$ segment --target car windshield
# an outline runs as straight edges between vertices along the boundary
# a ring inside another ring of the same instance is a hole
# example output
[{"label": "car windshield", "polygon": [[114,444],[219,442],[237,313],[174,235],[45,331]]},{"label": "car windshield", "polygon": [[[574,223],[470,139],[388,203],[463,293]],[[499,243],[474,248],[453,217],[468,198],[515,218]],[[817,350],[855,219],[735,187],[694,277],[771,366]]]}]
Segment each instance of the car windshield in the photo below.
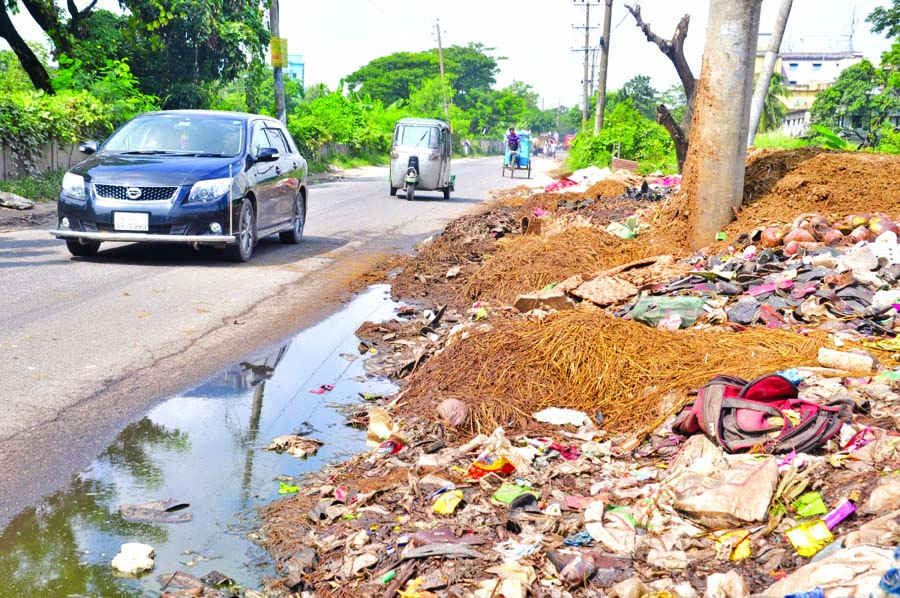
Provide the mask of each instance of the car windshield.
[{"label": "car windshield", "polygon": [[396,145],[407,147],[420,147],[439,148],[439,140],[438,129],[435,127],[419,125],[401,125],[397,134],[397,138]]},{"label": "car windshield", "polygon": [[243,143],[243,125],[240,120],[206,116],[151,115],[132,120],[111,136],[102,147],[105,151],[139,154],[165,154],[211,156],[232,156],[240,154]]}]

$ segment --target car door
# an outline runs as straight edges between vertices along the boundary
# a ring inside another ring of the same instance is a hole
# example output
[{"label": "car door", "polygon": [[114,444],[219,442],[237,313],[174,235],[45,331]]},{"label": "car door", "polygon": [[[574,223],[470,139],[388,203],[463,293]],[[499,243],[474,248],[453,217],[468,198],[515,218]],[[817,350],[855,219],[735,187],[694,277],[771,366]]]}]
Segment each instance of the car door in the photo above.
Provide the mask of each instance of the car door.
[{"label": "car door", "polygon": [[258,229],[263,229],[273,226],[277,221],[276,216],[280,178],[278,161],[264,162],[257,161],[261,149],[271,147],[271,142],[267,134],[265,125],[262,121],[258,121],[251,127],[250,146],[248,153],[252,162],[248,174],[251,190],[256,198],[257,210],[257,221]]},{"label": "car door", "polygon": [[277,197],[274,202],[275,207],[274,218],[277,223],[285,222],[291,219],[293,202],[297,192],[296,178],[293,174],[292,156],[286,139],[280,129],[270,125],[266,130],[272,148],[278,149],[279,157],[276,169],[278,180],[276,191]]}]

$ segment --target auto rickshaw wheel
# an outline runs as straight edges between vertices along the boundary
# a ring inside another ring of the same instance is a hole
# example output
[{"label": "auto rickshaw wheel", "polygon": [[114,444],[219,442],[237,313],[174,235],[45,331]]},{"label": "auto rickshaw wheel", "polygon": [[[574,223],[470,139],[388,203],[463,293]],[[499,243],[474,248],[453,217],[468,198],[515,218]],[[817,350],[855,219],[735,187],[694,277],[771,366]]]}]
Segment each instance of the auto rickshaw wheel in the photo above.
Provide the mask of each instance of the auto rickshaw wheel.
[{"label": "auto rickshaw wheel", "polygon": [[412,184],[408,184],[406,190],[406,194],[407,200],[412,201],[414,200],[415,188],[416,187],[415,183],[410,183]]},{"label": "auto rickshaw wheel", "polygon": [[449,200],[450,198],[450,185],[443,187],[442,192],[443,190],[443,196],[444,200]]},{"label": "auto rickshaw wheel", "polygon": [[390,188],[390,195],[391,197],[395,197],[397,195],[398,189],[398,188],[391,185]]},{"label": "auto rickshaw wheel", "polygon": [[527,173],[527,178],[530,179],[531,177],[531,166],[529,165]]}]

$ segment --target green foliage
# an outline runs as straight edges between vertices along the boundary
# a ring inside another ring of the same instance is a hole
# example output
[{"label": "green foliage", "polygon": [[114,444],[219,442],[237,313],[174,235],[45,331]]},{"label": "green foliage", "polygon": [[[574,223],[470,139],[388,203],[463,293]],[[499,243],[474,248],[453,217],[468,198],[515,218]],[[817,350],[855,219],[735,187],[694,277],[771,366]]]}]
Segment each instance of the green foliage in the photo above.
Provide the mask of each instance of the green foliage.
[{"label": "green foliage", "polygon": [[814,142],[829,149],[840,150],[845,150],[850,149],[849,145],[846,140],[843,139],[826,127],[818,124],[812,124],[810,128],[818,134]]},{"label": "green foliage", "polygon": [[0,191],[7,191],[35,201],[50,201],[56,199],[62,186],[62,178],[66,171],[62,169],[47,171],[35,175],[7,180],[0,180]]},{"label": "green foliage", "polygon": [[878,142],[875,149],[880,153],[893,154],[900,154],[900,132],[890,126],[884,125],[878,133]]},{"label": "green foliage", "polygon": [[891,7],[878,7],[873,10],[871,14],[867,17],[866,21],[872,24],[872,30],[877,33],[887,33],[887,37],[896,39],[900,37],[900,0],[891,0]]},{"label": "green foliage", "polygon": [[33,85],[19,62],[15,54],[10,50],[0,50],[0,89],[10,92],[23,91],[29,91],[34,89]]},{"label": "green foliage", "polygon": [[812,122],[833,130],[838,130],[843,116],[844,126],[854,130],[861,130],[865,133],[877,130],[893,112],[900,108],[900,98],[897,93],[897,88],[890,85],[883,71],[877,69],[869,60],[864,60],[841,72],[834,85],[819,94],[811,108]]},{"label": "green foliage", "polygon": [[199,108],[209,106],[215,96],[218,84],[233,80],[245,70],[248,59],[262,60],[270,37],[264,17],[266,0],[207,0],[199,3],[192,0],[120,0],[120,4],[129,11],[123,35],[132,67],[144,91],[161,97],[165,108]]},{"label": "green foliage", "polygon": [[101,137],[111,130],[111,124],[103,102],[84,90],[75,91],[65,90],[50,96],[41,92],[18,92],[0,96],[0,143],[5,143],[22,159],[27,174],[34,174],[41,144],[61,143],[74,143],[81,139]]},{"label": "green foliage", "polygon": [[[366,95],[387,105],[406,99],[424,82],[440,75],[438,49],[419,52],[399,52],[373,60],[346,78],[350,90]],[[479,91],[489,91],[499,70],[498,59],[489,54],[494,50],[481,44],[471,43],[466,46],[454,46],[444,49],[445,75],[454,81],[459,92],[458,103],[464,110],[473,107],[477,101]]]},{"label": "green foliage", "polygon": [[643,75],[637,75],[624,84],[619,94],[619,101],[630,100],[633,108],[646,118],[655,121],[658,92],[650,85],[650,77]]},{"label": "green foliage", "polygon": [[782,124],[787,113],[787,108],[780,98],[785,96],[788,92],[783,73],[773,73],[765,96],[758,129],[759,133],[773,130],[779,128]]},{"label": "green foliage", "polygon": [[787,134],[778,132],[771,132],[757,134],[754,139],[754,147],[758,148],[775,149],[785,149],[789,150],[809,146],[810,142],[805,139],[797,137],[793,137]]},{"label": "green foliage", "polygon": [[126,60],[107,59],[105,65],[96,70],[86,69],[80,59],[71,60],[63,54],[59,58],[60,66],[53,81],[55,91],[68,90],[72,91],[86,90],[103,103],[110,123],[115,127],[125,122],[137,114],[157,109],[159,105],[159,98],[143,94],[139,88],[139,83],[132,73]]},{"label": "green foliage", "polygon": [[672,115],[675,121],[680,123],[683,119],[686,111],[687,101],[683,86],[680,84],[676,84],[659,94],[658,101],[666,106]]},{"label": "green foliage", "polygon": [[599,135],[595,136],[586,131],[579,134],[569,154],[567,166],[574,169],[583,168],[590,165],[605,166],[609,165],[614,152],[618,152],[619,157],[640,162],[651,171],[659,169],[670,170],[676,165],[673,143],[664,128],[642,115],[631,106],[630,99],[619,103],[605,114],[604,128]]}]

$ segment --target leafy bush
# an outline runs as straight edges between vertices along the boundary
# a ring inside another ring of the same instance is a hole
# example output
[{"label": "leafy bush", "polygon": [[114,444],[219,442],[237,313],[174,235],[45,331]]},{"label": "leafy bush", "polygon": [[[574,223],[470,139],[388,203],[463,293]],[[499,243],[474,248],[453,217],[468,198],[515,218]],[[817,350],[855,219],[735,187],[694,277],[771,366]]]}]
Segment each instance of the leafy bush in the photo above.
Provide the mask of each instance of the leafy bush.
[{"label": "leafy bush", "polygon": [[851,148],[847,141],[841,138],[835,133],[823,125],[816,124],[812,124],[811,127],[818,135],[814,138],[813,142],[826,148],[837,150],[849,150]]},{"label": "leafy bush", "polygon": [[65,173],[64,169],[43,172],[35,175],[2,181],[0,181],[0,191],[7,191],[35,201],[48,201],[56,199],[62,186],[62,180]]},{"label": "leafy bush", "polygon": [[142,94],[137,78],[133,75],[126,59],[118,60],[108,59],[103,67],[96,71],[85,68],[80,59],[72,60],[62,54],[59,59],[60,66],[53,80],[54,91],[69,90],[87,90],[104,104],[111,126],[116,127],[138,114],[159,108],[159,97]]},{"label": "leafy bush", "polygon": [[590,165],[608,166],[615,151],[622,158],[640,162],[643,169],[651,172],[657,170],[669,171],[675,167],[676,161],[673,142],[663,127],[648,119],[632,108],[629,99],[618,104],[606,114],[604,129],[596,136],[586,132],[580,133],[576,138],[568,157],[567,166],[573,169],[583,168]]},{"label": "leafy bush", "polygon": [[34,173],[42,144],[61,143],[74,143],[81,139],[102,137],[111,129],[111,122],[107,116],[107,108],[101,100],[84,90],[78,91],[62,91],[53,95],[47,95],[40,92],[18,92],[0,96],[0,142],[6,143],[23,162],[27,174]]}]

